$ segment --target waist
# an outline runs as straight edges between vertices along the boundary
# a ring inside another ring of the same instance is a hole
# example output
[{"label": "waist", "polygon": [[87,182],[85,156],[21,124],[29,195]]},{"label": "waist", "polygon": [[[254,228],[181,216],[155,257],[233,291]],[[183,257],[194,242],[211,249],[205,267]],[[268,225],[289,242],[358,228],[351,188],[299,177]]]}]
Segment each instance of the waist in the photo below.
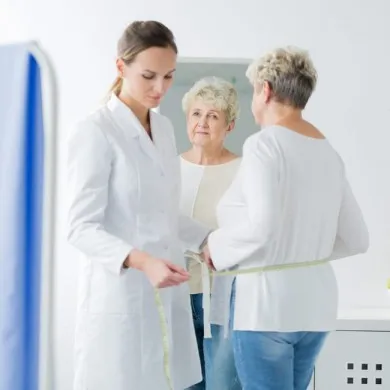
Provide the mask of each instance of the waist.
[{"label": "waist", "polygon": [[294,269],[310,268],[310,267],[322,265],[326,264],[330,261],[327,259],[322,259],[318,260],[315,260],[299,262],[284,263],[265,265],[252,265],[251,262],[233,269],[227,270],[217,271],[213,271],[212,274],[217,275],[235,275],[254,274],[259,273],[280,271]]}]

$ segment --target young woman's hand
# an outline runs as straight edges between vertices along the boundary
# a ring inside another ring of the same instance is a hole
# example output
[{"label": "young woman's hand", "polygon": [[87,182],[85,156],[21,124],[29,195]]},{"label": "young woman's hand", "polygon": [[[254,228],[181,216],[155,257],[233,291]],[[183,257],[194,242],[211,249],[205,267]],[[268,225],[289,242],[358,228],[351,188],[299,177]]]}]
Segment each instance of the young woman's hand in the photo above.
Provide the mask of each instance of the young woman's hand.
[{"label": "young woman's hand", "polygon": [[167,260],[154,257],[144,252],[136,250],[133,250],[126,261],[128,261],[126,265],[144,272],[153,287],[162,288],[176,286],[189,280],[189,273],[183,268],[174,264]]}]

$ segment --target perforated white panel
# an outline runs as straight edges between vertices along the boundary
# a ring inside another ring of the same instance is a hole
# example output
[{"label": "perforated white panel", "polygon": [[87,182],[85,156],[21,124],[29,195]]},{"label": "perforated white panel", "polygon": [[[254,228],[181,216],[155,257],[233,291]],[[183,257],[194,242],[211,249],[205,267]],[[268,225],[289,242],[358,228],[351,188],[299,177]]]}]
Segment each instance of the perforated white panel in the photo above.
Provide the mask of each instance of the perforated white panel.
[{"label": "perforated white panel", "polygon": [[350,331],[339,331],[330,335],[316,365],[315,378],[315,390],[390,390],[390,332]]}]

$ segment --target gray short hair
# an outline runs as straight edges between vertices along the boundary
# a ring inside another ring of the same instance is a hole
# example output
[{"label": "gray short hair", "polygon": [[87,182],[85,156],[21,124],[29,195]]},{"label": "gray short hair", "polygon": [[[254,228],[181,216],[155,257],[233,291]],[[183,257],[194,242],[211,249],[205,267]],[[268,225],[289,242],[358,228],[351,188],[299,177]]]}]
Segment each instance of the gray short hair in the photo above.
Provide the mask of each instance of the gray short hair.
[{"label": "gray short hair", "polygon": [[304,109],[315,88],[317,81],[317,72],[307,52],[298,48],[290,47],[276,49],[253,61],[246,73],[249,80],[252,84],[268,82],[272,90],[274,99],[281,103],[290,105],[296,108]]},{"label": "gray short hair", "polygon": [[195,100],[199,99],[206,104],[209,104],[219,110],[223,111],[226,116],[227,123],[230,123],[238,118],[239,112],[239,104],[237,91],[231,83],[221,78],[215,77],[207,77],[209,78],[204,78],[196,82],[184,96],[182,102],[183,111],[187,114],[191,106]]}]

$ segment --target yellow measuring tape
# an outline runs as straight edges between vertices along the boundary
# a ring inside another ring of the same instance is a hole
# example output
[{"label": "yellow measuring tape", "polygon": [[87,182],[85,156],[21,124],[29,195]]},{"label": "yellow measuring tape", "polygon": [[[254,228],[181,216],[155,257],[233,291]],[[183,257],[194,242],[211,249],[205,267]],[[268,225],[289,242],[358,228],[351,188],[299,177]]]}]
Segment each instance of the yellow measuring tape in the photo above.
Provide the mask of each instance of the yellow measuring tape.
[{"label": "yellow measuring tape", "polygon": [[[185,257],[193,259],[202,264],[203,301],[205,334],[205,338],[211,337],[210,318],[210,276],[232,276],[268,272],[310,267],[326,264],[330,260],[319,260],[306,262],[285,264],[281,265],[274,265],[244,269],[238,269],[219,271],[211,271],[203,261],[200,255],[192,252],[186,252]],[[168,384],[169,390],[174,390],[170,362],[169,335],[165,313],[160,293],[158,287],[155,290],[155,299],[159,315],[163,346],[163,357],[164,371]]]},{"label": "yellow measuring tape", "polygon": [[163,304],[160,293],[158,288],[155,288],[155,299],[158,311],[160,323],[160,326],[162,334],[163,354],[163,364],[165,376],[168,384],[169,390],[174,390],[172,378],[170,365],[169,342],[169,333]]}]

